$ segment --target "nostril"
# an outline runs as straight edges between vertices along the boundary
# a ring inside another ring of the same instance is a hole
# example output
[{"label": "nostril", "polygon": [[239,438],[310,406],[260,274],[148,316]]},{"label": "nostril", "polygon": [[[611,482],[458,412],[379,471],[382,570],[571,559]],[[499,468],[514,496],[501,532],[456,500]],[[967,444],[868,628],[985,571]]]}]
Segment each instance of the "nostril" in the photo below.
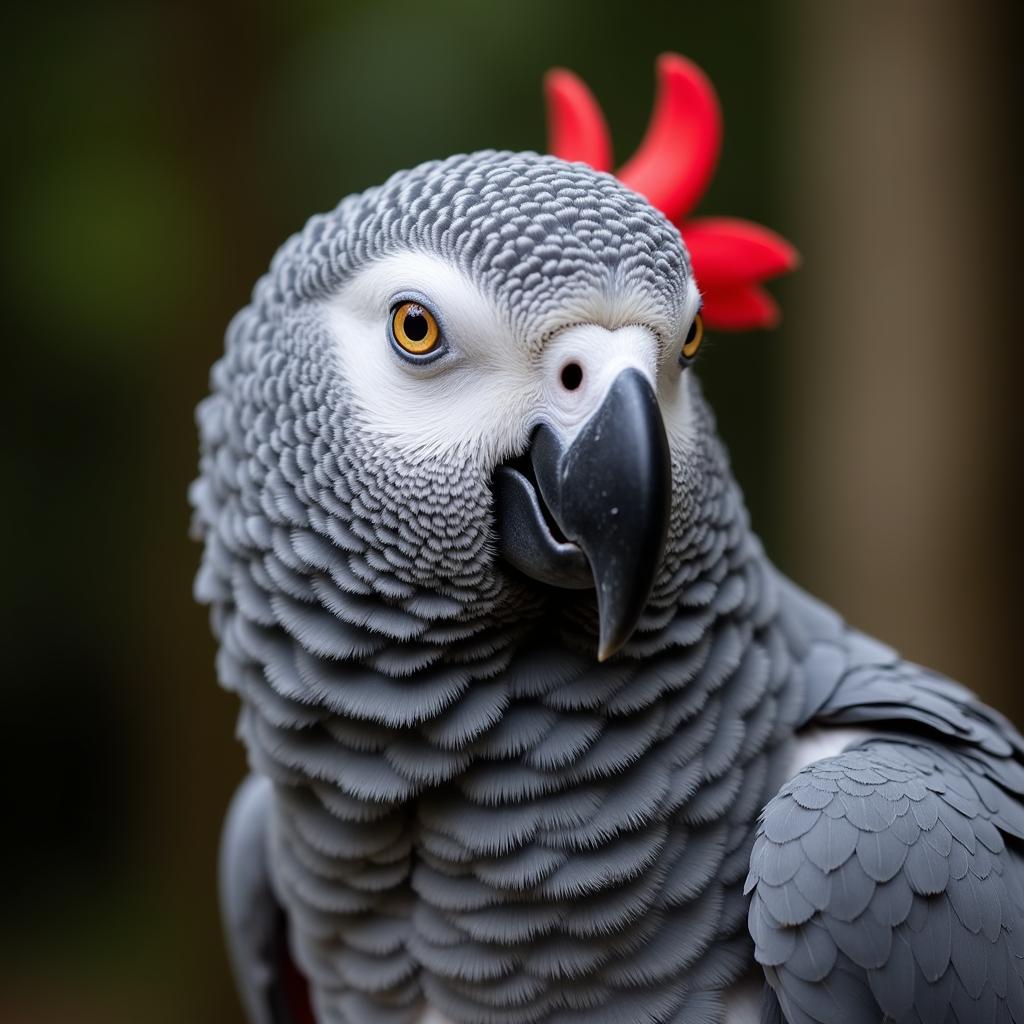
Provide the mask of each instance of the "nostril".
[{"label": "nostril", "polygon": [[575,362],[570,362],[562,369],[561,376],[562,385],[569,391],[573,391],[579,388],[583,379],[583,371],[580,365]]}]

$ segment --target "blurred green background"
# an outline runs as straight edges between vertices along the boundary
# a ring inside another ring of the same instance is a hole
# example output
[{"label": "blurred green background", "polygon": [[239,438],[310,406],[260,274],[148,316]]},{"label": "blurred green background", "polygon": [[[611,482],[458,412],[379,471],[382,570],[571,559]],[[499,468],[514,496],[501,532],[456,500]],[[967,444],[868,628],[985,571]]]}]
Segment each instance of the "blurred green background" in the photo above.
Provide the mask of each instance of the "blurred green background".
[{"label": "blurred green background", "polygon": [[1019,6],[989,2],[690,2],[599,5],[578,0],[482,4],[449,2],[111,3],[23,6],[4,15],[3,318],[7,376],[5,468],[7,650],[0,755],[4,791],[0,1020],[14,1024],[238,1021],[215,913],[214,864],[220,817],[245,764],[233,737],[234,700],[216,689],[206,614],[192,603],[189,586],[200,552],[188,539],[185,491],[197,463],[192,413],[228,322],[279,243],[312,213],[419,160],[485,147],[543,149],[542,73],[555,64],[581,72],[603,104],[622,160],[640,140],[651,104],[655,55],[676,49],[701,63],[718,87],[727,119],[723,161],[700,211],[750,217],[778,229],[802,250],[805,269],[775,287],[786,321],[774,335],[716,337],[701,365],[758,527],[779,564],[862,626],[968,683],[1022,721],[1018,644],[1023,560],[1019,518],[1019,73]]}]

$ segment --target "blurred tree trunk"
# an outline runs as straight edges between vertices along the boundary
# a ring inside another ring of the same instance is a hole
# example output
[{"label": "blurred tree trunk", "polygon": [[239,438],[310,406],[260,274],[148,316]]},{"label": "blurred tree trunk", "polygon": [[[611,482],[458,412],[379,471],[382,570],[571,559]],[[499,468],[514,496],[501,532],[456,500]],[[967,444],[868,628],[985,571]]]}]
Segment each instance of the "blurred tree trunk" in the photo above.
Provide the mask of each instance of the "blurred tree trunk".
[{"label": "blurred tree trunk", "polygon": [[1019,466],[1006,464],[1005,422],[1011,324],[1002,266],[1010,240],[1004,158],[1010,134],[1000,114],[1014,107],[1004,74],[1012,55],[1000,42],[1009,7],[938,2],[798,4],[786,9],[792,59],[787,86],[793,108],[783,123],[790,134],[792,223],[806,259],[798,298],[789,312],[793,453],[789,532],[793,574],[859,626],[898,646],[904,654],[963,680],[1014,715],[1023,705],[1006,687],[1006,667],[1013,663],[1010,608],[1018,607],[1019,546],[1007,499]]}]

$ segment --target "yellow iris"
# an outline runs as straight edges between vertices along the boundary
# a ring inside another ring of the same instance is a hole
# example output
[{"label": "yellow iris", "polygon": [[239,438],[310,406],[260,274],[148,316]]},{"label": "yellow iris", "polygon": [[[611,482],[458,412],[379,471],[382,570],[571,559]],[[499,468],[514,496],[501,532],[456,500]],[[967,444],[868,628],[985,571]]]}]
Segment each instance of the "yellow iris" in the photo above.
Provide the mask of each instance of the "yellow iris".
[{"label": "yellow iris", "polygon": [[682,348],[682,355],[685,360],[692,360],[696,355],[701,346],[704,334],[703,320],[699,313],[695,315],[693,323]]},{"label": "yellow iris", "polygon": [[433,314],[420,303],[408,301],[397,306],[392,313],[392,331],[394,339],[403,350],[414,355],[424,355],[430,353],[440,341],[440,329]]}]

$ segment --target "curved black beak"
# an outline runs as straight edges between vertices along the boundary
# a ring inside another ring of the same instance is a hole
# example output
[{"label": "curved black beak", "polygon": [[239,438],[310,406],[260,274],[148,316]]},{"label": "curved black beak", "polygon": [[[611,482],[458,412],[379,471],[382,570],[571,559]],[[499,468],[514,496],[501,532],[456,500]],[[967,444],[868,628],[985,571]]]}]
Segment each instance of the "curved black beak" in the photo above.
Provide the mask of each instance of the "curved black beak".
[{"label": "curved black beak", "polygon": [[655,394],[648,380],[636,369],[626,369],[616,378],[599,408],[567,447],[554,429],[545,423],[536,429],[526,461],[500,468],[495,477],[500,551],[509,562],[531,577],[552,585],[571,588],[596,587],[600,630],[598,658],[603,661],[618,651],[629,639],[648,601],[665,548],[671,506],[671,463],[667,437]]}]

